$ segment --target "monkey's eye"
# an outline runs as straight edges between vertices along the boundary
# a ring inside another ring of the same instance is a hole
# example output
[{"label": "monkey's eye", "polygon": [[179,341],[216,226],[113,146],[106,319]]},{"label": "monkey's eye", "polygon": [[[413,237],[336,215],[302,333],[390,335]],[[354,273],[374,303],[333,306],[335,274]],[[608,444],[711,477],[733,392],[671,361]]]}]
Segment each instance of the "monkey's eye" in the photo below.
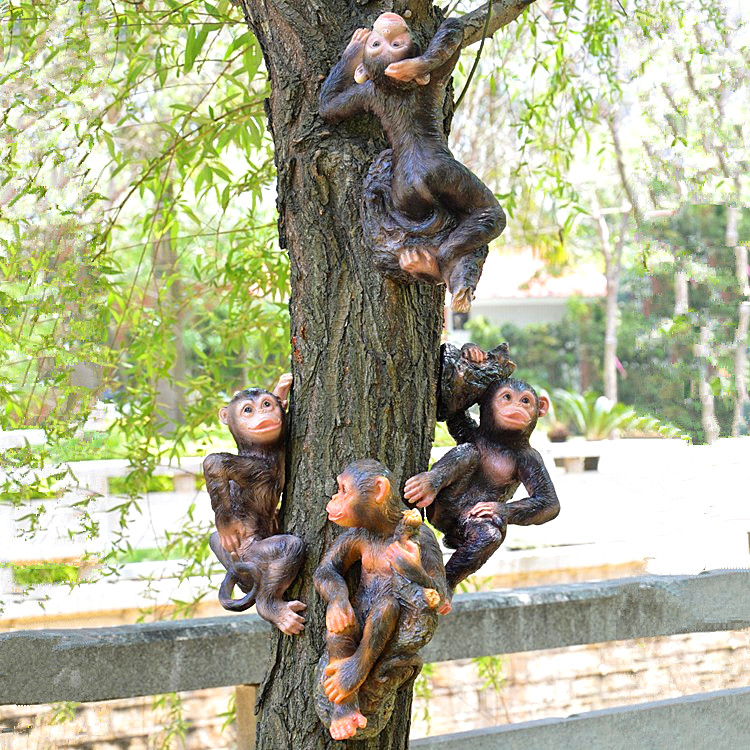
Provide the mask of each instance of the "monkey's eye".
[{"label": "monkey's eye", "polygon": [[268,399],[264,400],[262,406],[265,408],[267,408],[271,406],[271,403]]},{"label": "monkey's eye", "polygon": [[510,401],[511,400],[511,396],[509,393],[505,393],[502,395],[502,399],[506,401]]},{"label": "monkey's eye", "polygon": [[380,46],[380,42],[378,41],[373,41],[371,45],[374,48],[376,48]]},{"label": "monkey's eye", "polygon": [[526,396],[521,399],[522,403],[527,404],[531,403],[529,397],[526,397]]},{"label": "monkey's eye", "polygon": [[392,47],[396,48],[401,46],[401,43],[397,41],[395,41],[392,43]]},{"label": "monkey's eye", "polygon": [[252,408],[250,405],[246,405],[243,409],[243,413],[247,413],[246,414],[252,413],[253,409]]}]

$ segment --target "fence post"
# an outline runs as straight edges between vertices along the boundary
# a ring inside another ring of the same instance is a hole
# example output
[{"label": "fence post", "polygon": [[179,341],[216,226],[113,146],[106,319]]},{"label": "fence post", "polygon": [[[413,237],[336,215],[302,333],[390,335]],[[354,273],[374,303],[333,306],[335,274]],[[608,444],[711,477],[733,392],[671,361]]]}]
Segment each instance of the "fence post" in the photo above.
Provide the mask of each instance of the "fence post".
[{"label": "fence post", "polygon": [[257,721],[255,711],[255,707],[257,696],[257,685],[238,685],[235,689],[235,696],[237,739],[237,750],[256,750],[256,729]]}]

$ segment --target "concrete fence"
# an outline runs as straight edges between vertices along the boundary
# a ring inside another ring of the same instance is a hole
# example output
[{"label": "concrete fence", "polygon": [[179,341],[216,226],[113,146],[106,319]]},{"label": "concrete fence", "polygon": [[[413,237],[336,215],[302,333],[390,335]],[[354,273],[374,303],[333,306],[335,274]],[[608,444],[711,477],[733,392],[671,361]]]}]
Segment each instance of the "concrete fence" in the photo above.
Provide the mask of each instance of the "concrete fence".
[{"label": "concrete fence", "polygon": [[[271,654],[272,627],[254,615],[88,629],[23,631],[0,634],[0,704],[36,704],[60,701],[92,701],[232,685],[237,688],[237,722],[242,750],[254,747],[254,696]],[[425,660],[433,662],[644,637],[750,628],[750,571],[714,571],[696,576],[650,576],[612,581],[561,585],[457,596],[453,613],[442,621],[434,638],[424,652]],[[749,687],[539,721],[412,741],[413,750],[454,750],[594,748],[711,748],[717,750],[746,747],[750,736],[750,683]]]}]

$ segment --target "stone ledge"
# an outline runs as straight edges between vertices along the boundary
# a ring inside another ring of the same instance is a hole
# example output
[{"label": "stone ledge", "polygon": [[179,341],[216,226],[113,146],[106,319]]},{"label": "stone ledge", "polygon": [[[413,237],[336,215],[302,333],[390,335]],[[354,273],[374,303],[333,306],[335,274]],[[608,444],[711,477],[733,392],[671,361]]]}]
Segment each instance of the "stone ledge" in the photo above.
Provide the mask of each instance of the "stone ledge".
[{"label": "stone ledge", "polygon": [[[103,628],[19,631],[0,635],[0,704],[45,703],[64,700],[90,701],[241,684],[257,684],[262,680],[272,644],[272,627],[254,614]],[[439,661],[661,635],[750,628],[750,571],[719,571],[693,576],[652,576],[601,582],[571,584],[456,596],[453,613],[442,621],[433,640],[423,652],[425,661]]]}]

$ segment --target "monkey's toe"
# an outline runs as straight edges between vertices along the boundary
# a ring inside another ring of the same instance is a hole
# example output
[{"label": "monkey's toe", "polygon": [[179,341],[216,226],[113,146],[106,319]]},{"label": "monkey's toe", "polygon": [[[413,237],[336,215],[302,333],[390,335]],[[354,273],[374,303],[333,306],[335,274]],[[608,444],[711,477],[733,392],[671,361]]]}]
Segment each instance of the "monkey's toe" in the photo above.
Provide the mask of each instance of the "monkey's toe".
[{"label": "monkey's toe", "polygon": [[434,255],[426,250],[407,250],[402,252],[399,258],[399,264],[402,270],[414,276],[425,280],[436,281],[441,281],[442,279],[438,262]]},{"label": "monkey's toe", "polygon": [[463,313],[469,312],[471,308],[471,303],[473,299],[473,291],[469,288],[461,288],[452,296],[451,307],[454,312]]},{"label": "monkey's toe", "polygon": [[353,737],[359,728],[365,728],[368,720],[358,710],[351,713],[331,721],[330,729],[330,733],[333,739],[347,739]]},{"label": "monkey's toe", "polygon": [[295,635],[301,633],[304,629],[305,618],[296,613],[305,609],[306,605],[298,600],[291,602],[285,602],[284,612],[279,616],[275,623],[282,632],[288,635]]}]

